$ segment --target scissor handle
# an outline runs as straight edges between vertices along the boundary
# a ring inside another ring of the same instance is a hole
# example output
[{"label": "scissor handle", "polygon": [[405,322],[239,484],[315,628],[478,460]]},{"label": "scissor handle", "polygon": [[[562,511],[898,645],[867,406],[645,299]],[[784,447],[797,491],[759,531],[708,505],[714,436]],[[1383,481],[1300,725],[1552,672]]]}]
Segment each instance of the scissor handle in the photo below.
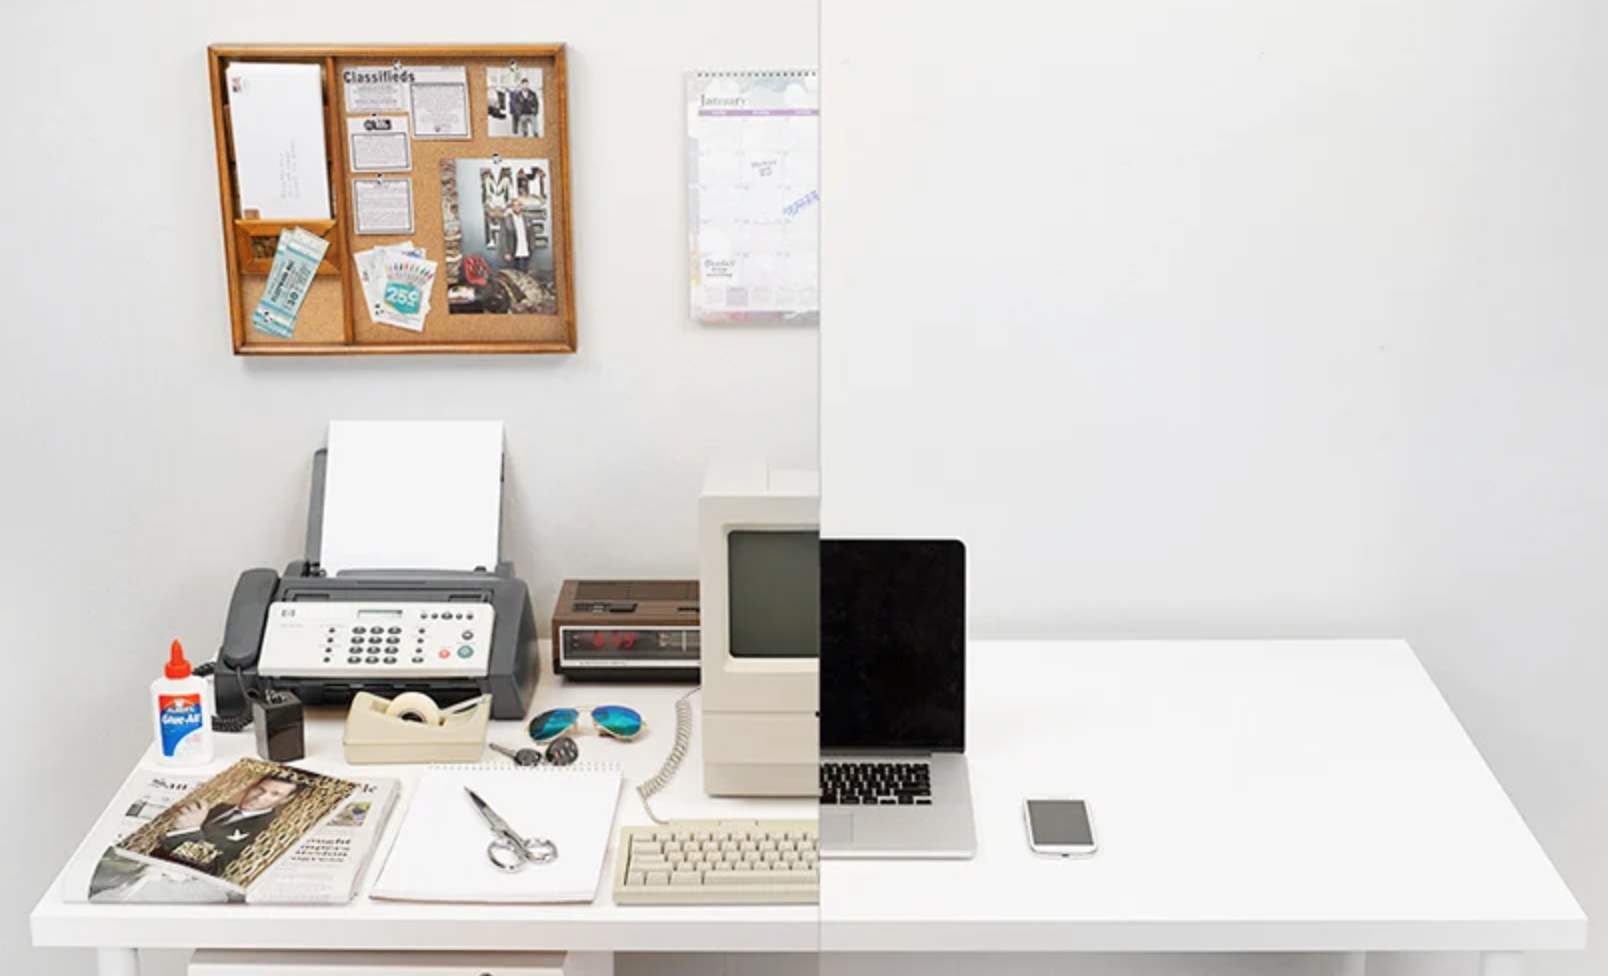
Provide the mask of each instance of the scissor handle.
[{"label": "scissor handle", "polygon": [[537,838],[524,839],[521,843],[516,844],[513,839],[500,838],[488,844],[487,855],[492,864],[504,872],[517,872],[530,863],[543,864],[556,859],[558,852],[555,844],[549,840]]}]

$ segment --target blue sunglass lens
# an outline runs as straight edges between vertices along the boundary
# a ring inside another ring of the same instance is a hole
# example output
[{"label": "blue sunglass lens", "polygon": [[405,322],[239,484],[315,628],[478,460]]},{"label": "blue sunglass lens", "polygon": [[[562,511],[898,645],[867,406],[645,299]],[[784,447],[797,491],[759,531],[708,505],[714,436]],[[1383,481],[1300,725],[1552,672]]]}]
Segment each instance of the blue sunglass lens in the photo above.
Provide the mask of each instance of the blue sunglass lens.
[{"label": "blue sunglass lens", "polygon": [[634,710],[621,706],[601,706],[591,711],[591,717],[600,730],[617,737],[626,738],[634,737],[641,732],[643,725],[642,717]]},{"label": "blue sunglass lens", "polygon": [[578,718],[577,710],[565,708],[547,711],[539,714],[530,722],[529,733],[532,739],[538,742],[543,742],[557,736],[573,726]]}]

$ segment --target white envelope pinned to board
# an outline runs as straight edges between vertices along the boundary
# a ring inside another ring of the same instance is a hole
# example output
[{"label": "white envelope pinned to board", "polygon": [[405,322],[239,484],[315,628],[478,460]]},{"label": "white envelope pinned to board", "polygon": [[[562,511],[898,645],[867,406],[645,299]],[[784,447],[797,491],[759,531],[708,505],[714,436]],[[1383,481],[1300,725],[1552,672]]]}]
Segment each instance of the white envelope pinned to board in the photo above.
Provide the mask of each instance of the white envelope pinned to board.
[{"label": "white envelope pinned to board", "polygon": [[331,216],[321,68],[318,64],[234,62],[226,69],[226,83],[241,216],[269,220],[328,220]]}]

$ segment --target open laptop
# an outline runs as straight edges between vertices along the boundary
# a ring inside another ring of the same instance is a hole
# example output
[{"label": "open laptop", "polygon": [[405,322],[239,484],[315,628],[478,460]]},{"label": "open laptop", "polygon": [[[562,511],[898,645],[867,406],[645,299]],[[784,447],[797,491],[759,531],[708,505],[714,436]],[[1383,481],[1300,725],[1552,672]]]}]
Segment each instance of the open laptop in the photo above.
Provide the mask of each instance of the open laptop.
[{"label": "open laptop", "polygon": [[965,550],[961,541],[860,540],[821,539],[821,598],[820,689],[821,769],[820,841],[822,858],[968,858],[975,853],[975,834],[964,745],[965,709]]}]

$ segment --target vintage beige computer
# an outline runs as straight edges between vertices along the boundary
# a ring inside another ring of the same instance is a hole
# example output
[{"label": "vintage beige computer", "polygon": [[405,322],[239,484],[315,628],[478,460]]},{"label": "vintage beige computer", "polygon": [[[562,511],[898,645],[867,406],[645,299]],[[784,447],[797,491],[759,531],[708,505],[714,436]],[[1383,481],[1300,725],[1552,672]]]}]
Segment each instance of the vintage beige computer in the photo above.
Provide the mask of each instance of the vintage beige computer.
[{"label": "vintage beige computer", "polygon": [[818,796],[819,532],[819,476],[814,471],[776,470],[759,461],[718,463],[709,468],[699,510],[701,614],[702,723],[705,791],[712,796]]}]

